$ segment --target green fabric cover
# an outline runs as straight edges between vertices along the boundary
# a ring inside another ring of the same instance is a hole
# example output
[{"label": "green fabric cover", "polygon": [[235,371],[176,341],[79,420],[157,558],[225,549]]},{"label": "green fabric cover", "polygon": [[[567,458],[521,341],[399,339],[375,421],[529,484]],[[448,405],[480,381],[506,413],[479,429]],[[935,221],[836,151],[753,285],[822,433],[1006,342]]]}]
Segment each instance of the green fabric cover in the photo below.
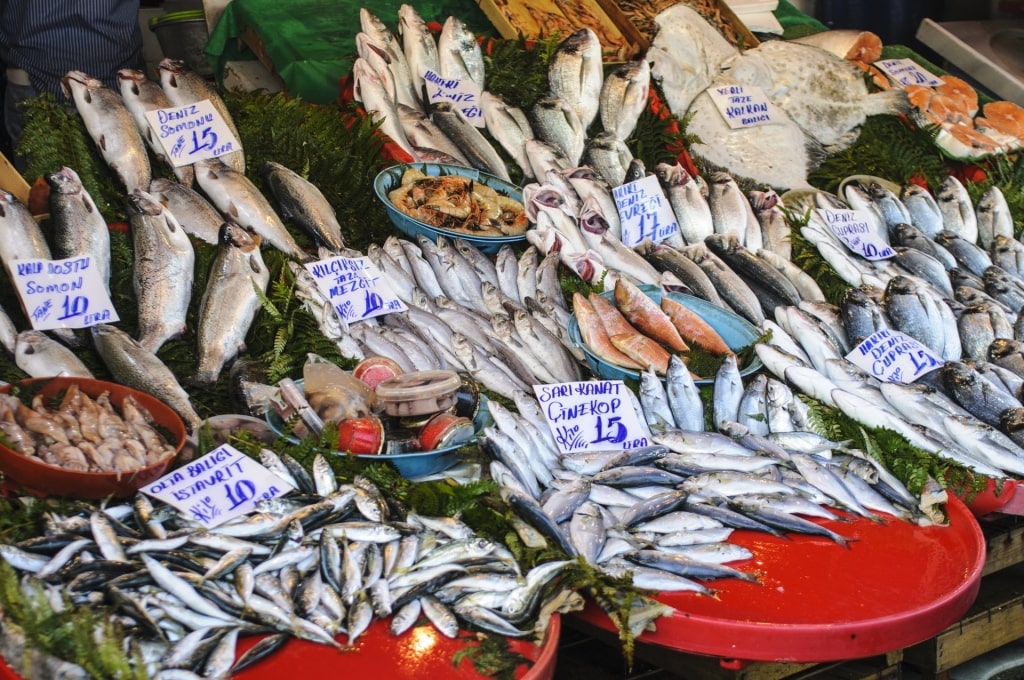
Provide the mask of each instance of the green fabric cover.
[{"label": "green fabric cover", "polygon": [[[397,13],[402,0],[379,0],[371,4],[363,2],[310,0],[233,0],[227,6],[209,38],[205,52],[215,73],[221,79],[226,61],[254,57],[237,40],[245,28],[251,28],[262,41],[265,52],[290,93],[310,102],[324,104],[338,101],[338,81],[349,73],[356,55],[355,34],[360,31],[359,10],[365,5],[397,35],[398,26]],[[448,16],[455,15],[478,35],[497,35],[485,15],[472,0],[435,0],[414,5],[425,21],[443,23]]]}]

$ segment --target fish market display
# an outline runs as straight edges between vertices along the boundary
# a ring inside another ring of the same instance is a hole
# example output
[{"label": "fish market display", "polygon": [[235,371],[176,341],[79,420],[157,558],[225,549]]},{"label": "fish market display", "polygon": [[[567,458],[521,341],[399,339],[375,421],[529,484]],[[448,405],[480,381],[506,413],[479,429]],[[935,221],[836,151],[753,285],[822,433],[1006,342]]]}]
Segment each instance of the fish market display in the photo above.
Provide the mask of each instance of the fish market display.
[{"label": "fish market display", "polygon": [[403,172],[399,186],[389,191],[388,197],[392,204],[402,212],[431,226],[475,236],[513,236],[523,234],[529,224],[521,202],[502,194],[481,182],[457,175],[430,176],[410,167]]},{"label": "fish market display", "polygon": [[80,472],[113,472],[128,473],[160,462],[175,454],[176,450],[159,432],[150,414],[128,393],[118,409],[112,405],[106,392],[94,399],[81,391],[74,382],[65,391],[57,408],[49,407],[45,398],[38,394],[28,407],[16,397],[6,394],[0,395],[0,429],[17,453],[35,458],[44,463]]},{"label": "fish market display", "polygon": [[[543,637],[549,614],[559,608],[576,607],[578,598],[556,585],[568,561],[546,562],[523,574],[505,546],[477,535],[459,519],[393,512],[374,483],[359,475],[350,483],[340,483],[323,457],[317,458],[311,474],[289,457],[262,451],[264,463],[296,485],[303,494],[262,502],[254,513],[209,529],[140,494],[132,504],[111,505],[70,515],[49,514],[47,538],[56,542],[43,553],[37,542],[0,546],[0,554],[34,587],[76,605],[112,607],[133,632],[123,642],[141,650],[146,676],[224,677],[260,662],[293,637],[348,651],[375,619],[389,619],[392,635],[405,635],[422,616],[442,634],[454,638],[465,628],[514,637]],[[250,651],[239,656],[235,646],[240,636],[264,635]]]},{"label": "fish market display", "polygon": [[146,116],[147,112],[159,109],[168,109],[174,106],[158,82],[149,79],[142,71],[131,69],[120,69],[117,74],[122,99],[133,119],[141,136],[156,159],[163,165],[172,169],[179,182],[190,187],[194,180],[194,170],[190,164],[175,166],[167,157],[164,149]]}]

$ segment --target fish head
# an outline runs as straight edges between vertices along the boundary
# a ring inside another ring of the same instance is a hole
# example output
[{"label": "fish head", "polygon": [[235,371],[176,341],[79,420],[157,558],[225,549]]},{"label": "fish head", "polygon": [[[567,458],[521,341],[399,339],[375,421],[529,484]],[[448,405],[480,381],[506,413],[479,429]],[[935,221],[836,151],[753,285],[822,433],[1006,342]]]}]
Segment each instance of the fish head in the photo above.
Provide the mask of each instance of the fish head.
[{"label": "fish head", "polygon": [[169,57],[166,57],[158,63],[158,72],[160,77],[161,85],[165,88],[177,88],[179,78],[189,71],[189,68],[183,60],[177,60]]},{"label": "fish head", "polygon": [[116,75],[120,90],[123,97],[131,95],[138,96],[141,91],[141,86],[146,80],[145,72],[135,69],[120,69]]},{"label": "fish head", "polygon": [[86,73],[78,70],[70,70],[60,79],[61,89],[65,97],[72,99],[77,95],[87,104],[92,100],[89,91],[103,86],[102,82]]},{"label": "fish head", "polygon": [[79,193],[82,189],[81,181],[77,173],[71,168],[66,166],[54,173],[46,174],[46,179],[52,190],[62,194],[74,194]]},{"label": "fish head", "polygon": [[140,215],[157,216],[164,212],[164,206],[157,198],[142,189],[136,188],[132,192],[127,199],[129,206],[134,213]]}]

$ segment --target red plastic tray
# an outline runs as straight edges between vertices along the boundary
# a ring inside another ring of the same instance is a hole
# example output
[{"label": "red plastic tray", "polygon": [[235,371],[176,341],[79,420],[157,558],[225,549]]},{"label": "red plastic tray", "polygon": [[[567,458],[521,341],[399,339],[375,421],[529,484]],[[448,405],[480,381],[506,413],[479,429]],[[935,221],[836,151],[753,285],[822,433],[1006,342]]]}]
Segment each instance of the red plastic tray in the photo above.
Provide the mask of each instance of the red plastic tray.
[{"label": "red plastic tray", "polygon": [[[293,639],[280,650],[263,661],[234,675],[235,680],[278,680],[282,678],[327,678],[360,677],[382,680],[484,680],[487,676],[480,675],[469,660],[465,660],[457,667],[453,666],[454,653],[476,643],[465,630],[454,640],[442,636],[429,624],[415,626],[400,637],[392,636],[388,630],[389,621],[377,620],[351,649],[339,651],[319,644]],[[520,666],[516,673],[518,680],[551,680],[555,669],[560,631],[560,617],[556,615],[551,618],[546,638],[540,646],[521,640],[510,640],[510,648],[534,661],[532,667]],[[22,680],[19,676],[0,658],[0,680]],[[260,639],[256,636],[240,639],[239,655]]]},{"label": "red plastic tray", "polygon": [[[755,557],[729,565],[759,575],[760,584],[725,578],[711,584],[717,591],[716,598],[689,593],[661,594],[657,599],[679,610],[674,615],[656,620],[656,631],[643,633],[638,642],[731,660],[807,663],[854,659],[886,653],[931,638],[962,617],[977,596],[986,546],[978,522],[961,501],[952,497],[947,505],[950,526],[919,527],[893,518],[879,524],[863,518],[844,522],[832,520],[820,522],[851,540],[848,550],[827,539],[802,535],[786,539],[749,531],[736,531],[729,540],[749,548]],[[615,630],[608,616],[593,603],[574,616],[608,631]]]}]

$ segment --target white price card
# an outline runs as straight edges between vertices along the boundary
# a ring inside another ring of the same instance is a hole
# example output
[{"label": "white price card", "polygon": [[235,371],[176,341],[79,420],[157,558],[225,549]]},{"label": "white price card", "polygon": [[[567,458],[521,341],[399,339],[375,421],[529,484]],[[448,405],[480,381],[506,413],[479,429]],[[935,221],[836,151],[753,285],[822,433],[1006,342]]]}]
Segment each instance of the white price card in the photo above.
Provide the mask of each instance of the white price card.
[{"label": "white price card", "polygon": [[817,212],[821,220],[825,222],[836,236],[852,251],[869,260],[878,260],[891,258],[895,256],[895,252],[884,238],[872,229],[867,217],[859,210],[822,208],[817,208]]},{"label": "white price card", "polygon": [[153,109],[145,114],[154,133],[157,137],[167,156],[176,167],[190,164],[200,160],[219,156],[241,150],[241,145],[220,113],[208,98],[192,104],[171,108]]},{"label": "white price card", "polygon": [[759,86],[728,85],[717,87],[709,87],[706,91],[730,128],[734,129],[752,127],[779,122],[781,116],[777,108],[768,98]]},{"label": "white price card", "polygon": [[611,450],[636,448],[651,445],[648,428],[639,421],[626,386],[623,381],[583,381],[566,383],[537,385],[533,386],[549,427],[562,453]]},{"label": "white price card", "polygon": [[678,232],[679,228],[674,212],[655,175],[648,175],[643,178],[613,188],[613,195],[622,226],[621,241],[629,247],[635,247],[647,239],[658,242]]},{"label": "white price card", "polygon": [[941,84],[941,80],[912,60],[907,58],[887,59],[874,62],[874,65],[884,72],[891,80],[903,86],[913,85],[934,86]]},{"label": "white price card", "polygon": [[224,444],[205,455],[142,487],[141,491],[168,503],[193,520],[207,527],[215,527],[231,519],[254,511],[258,502],[278,497],[295,489],[292,485],[247,455],[228,445]]},{"label": "white price card", "polygon": [[874,333],[857,345],[845,358],[880,380],[891,382],[911,383],[923,375],[942,366],[944,362],[936,353],[910,336],[896,330],[884,329]]},{"label": "white price card", "polygon": [[471,79],[459,79],[445,78],[430,69],[425,69],[421,74],[424,79],[425,86],[429,103],[444,102],[449,102],[462,113],[464,117],[476,127],[485,127],[481,104],[482,87]]},{"label": "white price card", "polygon": [[346,322],[353,322],[407,309],[373,262],[368,257],[348,258],[340,256],[305,264],[321,291],[330,301],[340,319]]},{"label": "white price card", "polygon": [[119,320],[103,281],[89,254],[60,260],[12,260],[9,270],[24,310],[33,328],[39,330],[84,328],[102,323],[111,323]]}]

